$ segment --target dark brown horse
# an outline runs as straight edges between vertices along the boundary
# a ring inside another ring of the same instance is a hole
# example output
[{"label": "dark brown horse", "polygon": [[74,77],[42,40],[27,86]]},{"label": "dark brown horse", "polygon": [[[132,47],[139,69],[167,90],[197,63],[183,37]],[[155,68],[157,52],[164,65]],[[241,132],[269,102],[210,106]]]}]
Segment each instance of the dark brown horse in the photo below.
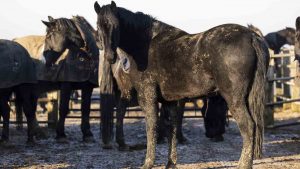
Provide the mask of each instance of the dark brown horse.
[{"label": "dark brown horse", "polygon": [[0,67],[0,82],[1,80],[0,89],[0,114],[3,119],[3,129],[1,138],[0,143],[4,143],[8,142],[9,138],[9,128],[10,108],[8,104],[11,94],[15,92],[16,99],[20,101],[20,105],[24,111],[27,119],[28,133],[28,143],[34,143],[35,127],[35,114],[37,103],[37,98],[35,94],[35,89],[37,82],[34,63],[30,57],[27,51],[22,46],[15,42],[7,40],[0,40],[0,56],[1,60]]},{"label": "dark brown horse", "polygon": [[226,102],[238,125],[243,139],[243,148],[239,163],[239,168],[252,168],[253,158],[261,157],[262,153],[263,131],[263,118],[267,60],[268,56],[268,50],[260,37],[248,29],[239,25],[232,24],[220,25],[202,33],[192,35],[172,26],[166,24],[140,12],[134,13],[123,8],[118,7],[113,3],[101,7],[97,2],[94,7],[98,17],[98,37],[103,40],[104,58],[112,64],[115,63],[117,55],[116,51],[118,47],[131,56],[129,60],[131,65],[126,77],[132,82],[132,87],[137,93],[139,105],[145,113],[147,137],[147,152],[143,168],[152,168],[154,164],[156,141],[156,129],[158,109],[158,101],[167,105],[170,112],[171,126],[169,141],[169,157],[167,168],[171,167],[175,168],[177,163],[176,142],[177,105],[179,100],[187,98],[194,98],[207,95],[218,90]]},{"label": "dark brown horse", "polygon": [[[81,119],[82,120],[81,127],[84,141],[94,141],[89,122],[91,99],[93,88],[98,86],[98,65],[99,51],[94,38],[94,31],[90,24],[82,17],[76,16],[71,19],[62,18],[54,19],[49,16],[49,22],[43,21],[43,22],[47,27],[47,32],[45,40],[44,54],[46,62],[46,66],[45,71],[49,71],[59,69],[57,75],[53,77],[54,81],[60,91],[59,115],[59,119],[56,130],[57,134],[57,139],[59,142],[63,142],[67,141],[65,132],[64,131],[64,127],[65,119],[69,111],[69,102],[72,90],[80,89],[82,92],[82,97],[81,110],[82,114]],[[55,63],[64,52],[68,48],[68,52],[65,59],[60,61],[56,66]],[[46,82],[45,86],[51,86]]]}]

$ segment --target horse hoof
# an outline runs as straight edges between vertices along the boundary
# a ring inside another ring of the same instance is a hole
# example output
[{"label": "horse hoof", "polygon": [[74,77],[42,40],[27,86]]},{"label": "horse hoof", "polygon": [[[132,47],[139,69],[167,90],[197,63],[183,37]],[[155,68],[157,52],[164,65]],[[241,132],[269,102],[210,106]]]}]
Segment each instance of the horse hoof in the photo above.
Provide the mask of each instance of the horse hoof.
[{"label": "horse hoof", "polygon": [[178,139],[178,143],[181,144],[188,144],[189,143],[188,139],[184,138],[186,137],[181,137],[183,138]]},{"label": "horse hoof", "polygon": [[122,144],[124,145],[119,145],[118,150],[121,151],[129,151],[130,149],[130,147],[126,144]]},{"label": "horse hoof", "polygon": [[39,131],[36,131],[35,135],[36,139],[41,140],[48,139],[49,138],[47,133],[41,129],[37,130]]},{"label": "horse hoof", "polygon": [[56,142],[60,144],[68,144],[69,142],[69,140],[65,137],[59,137],[61,138],[56,138]]},{"label": "horse hoof", "polygon": [[153,167],[153,165],[149,164],[144,164],[142,167],[142,169],[152,169]]},{"label": "horse hoof", "polygon": [[103,144],[102,147],[104,149],[113,149],[113,146],[110,144]]},{"label": "horse hoof", "polygon": [[0,147],[3,148],[15,148],[15,147],[11,142],[10,143],[8,139],[1,139],[0,142]]},{"label": "horse hoof", "polygon": [[36,145],[36,141],[35,143],[34,139],[28,139],[26,143],[26,145],[31,147]]},{"label": "horse hoof", "polygon": [[224,141],[224,137],[221,135],[217,135],[219,136],[216,136],[212,138],[209,139],[213,142],[220,142]]},{"label": "horse hoof", "polygon": [[165,168],[166,169],[178,169],[176,165],[177,164],[174,164],[168,163]]},{"label": "horse hoof", "polygon": [[90,137],[85,137],[83,138],[83,142],[88,143],[95,143],[96,142],[94,138],[92,137],[94,136],[88,136]]}]

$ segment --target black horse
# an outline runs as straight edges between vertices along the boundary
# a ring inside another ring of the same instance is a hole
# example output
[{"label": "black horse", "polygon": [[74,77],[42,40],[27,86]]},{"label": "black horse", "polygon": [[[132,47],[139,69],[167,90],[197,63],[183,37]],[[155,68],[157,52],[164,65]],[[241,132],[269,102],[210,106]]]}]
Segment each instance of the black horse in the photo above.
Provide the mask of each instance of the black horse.
[{"label": "black horse", "polygon": [[1,80],[0,89],[0,114],[3,119],[3,129],[1,138],[0,143],[7,143],[9,139],[9,126],[10,110],[10,106],[8,105],[9,99],[12,93],[15,93],[17,99],[20,101],[21,107],[23,109],[27,119],[28,133],[28,138],[27,143],[34,143],[35,127],[34,123],[35,121],[35,114],[37,103],[37,98],[34,90],[36,86],[37,80],[35,72],[35,66],[28,53],[22,46],[15,42],[7,40],[0,40],[0,56],[1,60],[0,67],[0,82]]},{"label": "black horse", "polygon": [[91,97],[93,90],[93,88],[98,86],[98,66],[99,50],[97,47],[94,37],[94,31],[91,25],[82,17],[78,16],[69,19],[64,18],[54,19],[49,16],[49,22],[43,21],[43,22],[47,27],[47,33],[45,41],[44,55],[46,60],[46,72],[58,65],[53,65],[66,49],[69,50],[65,60],[59,61],[58,68],[62,70],[58,74],[54,81],[59,81],[58,86],[60,91],[59,114],[59,119],[56,130],[57,134],[56,138],[60,142],[64,142],[68,141],[65,134],[64,127],[65,119],[69,111],[69,103],[72,90],[82,89],[82,97],[81,110],[82,114],[81,119],[82,120],[81,127],[83,135],[83,140],[89,142],[94,141],[92,131],[91,133],[89,119],[90,113]]},{"label": "black horse", "polygon": [[156,141],[156,128],[158,109],[158,102],[164,102],[170,111],[171,127],[169,142],[169,158],[167,167],[176,167],[177,158],[176,145],[177,101],[186,98],[193,98],[207,95],[218,90],[226,102],[239,127],[243,140],[243,148],[239,163],[239,168],[252,168],[253,158],[259,158],[262,154],[263,130],[263,117],[268,49],[259,36],[243,26],[232,24],[220,25],[202,33],[191,35],[179,29],[166,24],[140,12],[134,13],[123,8],[118,8],[114,2],[101,7],[96,1],[94,7],[98,17],[98,36],[102,39],[104,51],[104,58],[112,64],[115,63],[117,55],[116,51],[118,47],[130,55],[129,61],[131,66],[127,74],[138,97],[139,104],[145,113],[147,137],[147,152],[143,168],[150,168],[154,165]]},{"label": "black horse", "polygon": [[277,31],[278,32],[273,32],[269,33],[265,36],[264,37],[270,49],[272,49],[274,52],[274,54],[278,54],[279,53],[282,46],[286,44],[293,45],[295,44],[295,30],[294,28],[286,27],[285,29]]}]

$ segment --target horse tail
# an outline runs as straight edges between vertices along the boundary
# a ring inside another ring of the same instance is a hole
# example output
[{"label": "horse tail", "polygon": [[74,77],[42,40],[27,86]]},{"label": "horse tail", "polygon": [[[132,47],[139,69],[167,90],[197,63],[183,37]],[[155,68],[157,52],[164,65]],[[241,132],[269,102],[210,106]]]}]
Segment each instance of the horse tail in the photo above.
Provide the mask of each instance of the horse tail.
[{"label": "horse tail", "polygon": [[268,49],[262,39],[256,35],[252,35],[252,45],[254,48],[256,52],[257,59],[255,75],[253,81],[248,98],[249,107],[251,114],[252,117],[255,123],[255,127],[254,150],[254,158],[261,158],[262,156],[263,137],[264,133],[264,118],[265,100],[266,90],[265,86],[266,82],[266,75],[268,63],[269,55]]},{"label": "horse tail", "polygon": [[113,76],[110,64],[105,60],[103,60],[103,63],[102,72],[99,71],[100,98],[101,118],[101,126],[102,140],[104,144],[104,147],[109,146],[106,148],[109,148],[111,140],[112,140],[113,136],[113,116],[115,103],[114,82]]}]

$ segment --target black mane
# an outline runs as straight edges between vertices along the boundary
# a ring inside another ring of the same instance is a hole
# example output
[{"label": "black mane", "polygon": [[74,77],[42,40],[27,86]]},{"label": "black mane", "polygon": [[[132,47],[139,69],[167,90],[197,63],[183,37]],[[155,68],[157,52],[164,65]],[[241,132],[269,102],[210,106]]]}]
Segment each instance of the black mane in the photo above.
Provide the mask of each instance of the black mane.
[{"label": "black mane", "polygon": [[82,16],[77,15],[77,16],[72,17],[75,18],[86,26],[87,26],[87,27],[90,31],[94,32],[95,30],[87,20]]},{"label": "black mane", "polygon": [[138,30],[141,29],[146,29],[151,27],[153,22],[154,20],[155,22],[155,18],[152,17],[152,16],[145,14],[141,12],[137,12],[135,13],[124,8],[122,8],[118,7],[118,13],[119,19],[121,19],[124,23],[125,25],[130,26]]}]

